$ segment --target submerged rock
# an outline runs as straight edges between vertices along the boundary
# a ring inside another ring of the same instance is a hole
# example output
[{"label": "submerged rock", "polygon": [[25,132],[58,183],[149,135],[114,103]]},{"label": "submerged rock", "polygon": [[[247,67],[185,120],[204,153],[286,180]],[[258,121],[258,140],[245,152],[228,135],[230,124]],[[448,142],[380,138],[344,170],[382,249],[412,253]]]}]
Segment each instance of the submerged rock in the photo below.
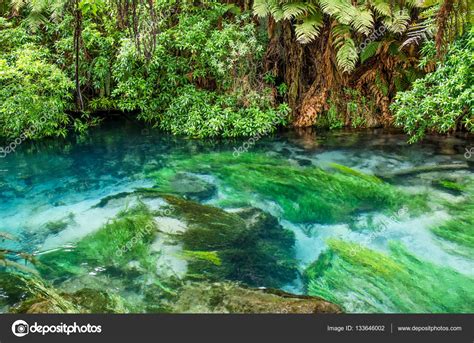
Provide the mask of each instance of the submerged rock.
[{"label": "submerged rock", "polygon": [[170,180],[170,185],[171,191],[175,194],[183,196],[190,199],[202,201],[210,198],[216,194],[217,190],[216,186],[194,175],[187,173],[178,173]]},{"label": "submerged rock", "polygon": [[115,294],[111,294],[106,292],[88,288],[84,288],[72,294],[65,294],[63,297],[82,309],[86,313],[127,313],[129,312],[122,298]]},{"label": "submerged rock", "polygon": [[294,258],[294,252],[295,238],[292,232],[283,228],[275,217],[256,208],[243,209],[230,213],[218,208],[201,204],[172,196],[164,196],[165,200],[174,208],[173,214],[187,222],[187,229],[180,235],[176,237],[183,245],[189,265],[188,276],[200,279],[220,280],[224,279],[239,281],[254,286],[279,287],[294,280],[297,276],[296,262]]},{"label": "submerged rock", "polygon": [[320,298],[305,296],[300,296],[278,291],[246,288],[234,283],[224,282],[219,283],[188,283],[181,290],[176,300],[171,306],[172,312],[179,313],[278,313],[282,314],[291,313],[303,313],[307,314],[316,313],[341,313],[341,309],[337,306]]},{"label": "submerged rock", "polygon": [[66,299],[56,290],[41,279],[33,276],[22,275],[15,273],[4,272],[0,274],[0,282],[2,290],[3,299],[6,303],[2,304],[7,308],[8,312],[15,313],[83,313],[82,309]]}]

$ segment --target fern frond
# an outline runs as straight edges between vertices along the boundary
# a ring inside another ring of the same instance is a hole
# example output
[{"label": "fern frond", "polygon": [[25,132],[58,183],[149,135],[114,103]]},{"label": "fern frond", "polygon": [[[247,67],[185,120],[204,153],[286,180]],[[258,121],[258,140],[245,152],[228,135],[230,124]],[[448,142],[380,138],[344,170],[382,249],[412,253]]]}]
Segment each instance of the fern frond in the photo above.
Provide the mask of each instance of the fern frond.
[{"label": "fern frond", "polygon": [[407,37],[405,41],[401,44],[400,49],[402,49],[406,46],[414,44],[419,45],[424,41],[428,40],[434,37],[436,25],[434,19],[430,18],[430,19],[426,20],[421,23],[417,23],[409,27],[407,33]]},{"label": "fern frond", "polygon": [[366,35],[370,34],[371,30],[373,27],[374,23],[374,19],[371,11],[366,9],[360,10],[362,9],[356,8],[355,14],[351,22],[351,25],[356,31]]},{"label": "fern frond", "polygon": [[253,6],[253,14],[259,17],[264,17],[268,16],[271,13],[270,8],[268,2],[268,0],[255,0]]},{"label": "fern frond", "polygon": [[344,72],[348,73],[354,70],[356,64],[358,59],[358,53],[354,41],[351,36],[350,26],[345,25],[336,25],[332,30],[332,36],[334,44],[336,51],[336,61],[339,68]]},{"label": "fern frond", "polygon": [[328,15],[333,16],[341,12],[341,11],[344,6],[343,1],[339,0],[319,0],[319,4],[323,12]]},{"label": "fern frond", "polygon": [[270,6],[270,12],[273,17],[277,22],[283,20],[284,18],[284,12],[282,8],[277,4],[278,5],[274,5]]},{"label": "fern frond", "polygon": [[311,4],[310,4],[303,2],[297,2],[293,3],[288,3],[282,6],[283,12],[283,18],[287,20],[290,20],[303,15],[307,14],[311,7],[315,7]]},{"label": "fern frond", "polygon": [[360,58],[361,63],[363,63],[370,58],[376,54],[379,46],[380,42],[376,41],[374,42],[372,42],[368,43],[366,47],[361,51]]},{"label": "fern frond", "polygon": [[295,25],[295,30],[298,42],[305,44],[313,40],[319,36],[320,30],[324,23],[323,17],[322,13],[317,13],[303,19],[301,23]]},{"label": "fern frond", "polygon": [[384,0],[372,0],[370,3],[371,6],[376,13],[382,16],[391,17],[392,13],[392,10],[390,4]]},{"label": "fern frond", "polygon": [[410,16],[407,10],[405,9],[401,9],[403,10],[395,11],[392,16],[393,17],[388,17],[383,20],[384,23],[388,30],[393,33],[401,33],[405,32],[409,24]]}]

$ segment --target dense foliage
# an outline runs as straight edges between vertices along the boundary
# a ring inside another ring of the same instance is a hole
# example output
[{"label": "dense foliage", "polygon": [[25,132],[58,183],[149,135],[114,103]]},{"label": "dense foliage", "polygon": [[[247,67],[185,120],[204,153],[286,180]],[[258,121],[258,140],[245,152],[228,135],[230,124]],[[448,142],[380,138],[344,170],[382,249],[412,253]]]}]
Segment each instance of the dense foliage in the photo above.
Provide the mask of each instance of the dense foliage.
[{"label": "dense foliage", "polygon": [[416,80],[410,90],[398,93],[395,102],[392,106],[395,112],[395,122],[400,126],[404,127],[405,131],[411,135],[411,141],[419,140],[428,132],[435,132],[446,133],[463,127],[472,132],[474,131],[474,110],[473,106],[474,82],[474,28],[471,31],[452,45],[445,59],[434,72],[428,74],[423,78]]},{"label": "dense foliage", "polygon": [[[98,123],[97,114],[105,115],[112,111],[123,111],[174,134],[200,138],[262,135],[274,131],[279,125],[312,126],[335,128],[389,125],[393,122],[389,106],[396,93],[405,90],[426,71],[432,71],[445,46],[467,28],[466,0],[455,0],[448,5],[441,1],[422,3],[410,1],[343,2],[337,1],[186,1],[42,0],[15,0],[2,4],[0,11],[0,136],[15,139],[65,136],[70,129],[81,132]],[[463,37],[438,70],[414,85],[414,91],[400,94],[394,108],[397,113],[396,121],[418,140],[428,130],[444,133],[462,125],[471,130],[469,86],[471,38]],[[438,87],[431,86],[433,96],[422,105],[411,110],[423,86],[449,77],[450,81]],[[432,116],[425,109],[442,104],[442,97],[456,98],[456,104],[447,106],[440,115]],[[436,46],[436,54],[420,65],[422,41],[427,46]]]},{"label": "dense foliage", "polygon": [[[113,73],[117,86],[113,93],[119,108],[123,110],[140,110],[140,117],[148,121],[157,122],[160,127],[175,134],[182,134],[194,137],[231,136],[245,136],[270,131],[278,124],[285,123],[288,112],[287,106],[276,107],[272,98],[271,89],[265,86],[258,74],[258,65],[264,51],[264,46],[258,39],[256,29],[250,22],[247,15],[238,15],[232,20],[225,20],[219,28],[218,21],[229,11],[229,7],[212,1],[198,11],[191,7],[182,7],[176,25],[165,21],[159,25],[160,34],[157,38],[155,52],[149,61],[145,59],[137,53],[136,48],[131,39],[122,40]],[[163,6],[162,11],[168,10],[170,6]]]}]

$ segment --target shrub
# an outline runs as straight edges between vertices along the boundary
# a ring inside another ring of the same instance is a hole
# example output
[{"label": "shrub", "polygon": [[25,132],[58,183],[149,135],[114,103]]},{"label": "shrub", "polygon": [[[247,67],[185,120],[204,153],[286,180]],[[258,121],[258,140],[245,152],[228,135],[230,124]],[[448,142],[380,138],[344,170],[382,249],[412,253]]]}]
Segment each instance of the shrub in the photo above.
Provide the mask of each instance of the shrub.
[{"label": "shrub", "polygon": [[472,106],[474,90],[474,27],[468,33],[453,44],[450,49],[444,62],[440,63],[435,71],[414,82],[411,90],[397,93],[394,103],[391,107],[395,114],[395,125],[403,126],[405,131],[411,136],[410,141],[414,142],[420,140],[428,132],[446,133],[463,127],[469,131],[474,131],[474,111]]}]

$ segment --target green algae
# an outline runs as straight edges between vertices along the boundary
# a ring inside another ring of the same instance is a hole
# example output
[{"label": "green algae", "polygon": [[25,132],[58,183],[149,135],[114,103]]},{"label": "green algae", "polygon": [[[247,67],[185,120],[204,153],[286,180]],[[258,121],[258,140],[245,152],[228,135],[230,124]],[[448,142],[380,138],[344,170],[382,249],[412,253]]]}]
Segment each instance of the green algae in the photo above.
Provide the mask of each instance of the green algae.
[{"label": "green algae", "polygon": [[44,254],[40,256],[38,268],[43,276],[47,278],[62,278],[83,273],[85,268],[101,267],[122,268],[131,261],[138,261],[145,268],[152,268],[150,260],[149,247],[154,237],[156,227],[150,212],[145,205],[140,205],[135,208],[123,211],[113,220],[97,231],[85,237],[76,243],[74,247],[55,250]]},{"label": "green algae", "polygon": [[228,152],[196,155],[191,158],[177,158],[170,162],[171,167],[160,170],[151,174],[157,181],[158,187],[169,188],[165,181],[170,179],[174,173],[183,172],[190,172],[206,174],[215,176],[222,185],[226,198],[218,205],[223,206],[251,204],[255,194],[259,194],[262,201],[276,202],[281,208],[285,219],[296,223],[307,222],[334,223],[347,221],[356,213],[364,211],[384,210],[395,211],[405,205],[412,209],[419,210],[425,207],[423,196],[408,195],[398,190],[391,185],[383,182],[376,177],[357,172],[343,166],[333,168],[335,172],[329,172],[316,167],[304,167],[292,165],[285,160],[266,156],[265,154],[248,152],[237,157]]},{"label": "green algae", "polygon": [[394,243],[390,245],[390,254],[377,252],[361,246],[337,240],[328,240],[329,249],[316,262],[309,266],[305,273],[305,277],[308,294],[322,297],[339,304],[351,312],[442,313],[470,313],[474,311],[474,278],[465,275],[453,270],[419,259],[407,251],[402,245]]}]

